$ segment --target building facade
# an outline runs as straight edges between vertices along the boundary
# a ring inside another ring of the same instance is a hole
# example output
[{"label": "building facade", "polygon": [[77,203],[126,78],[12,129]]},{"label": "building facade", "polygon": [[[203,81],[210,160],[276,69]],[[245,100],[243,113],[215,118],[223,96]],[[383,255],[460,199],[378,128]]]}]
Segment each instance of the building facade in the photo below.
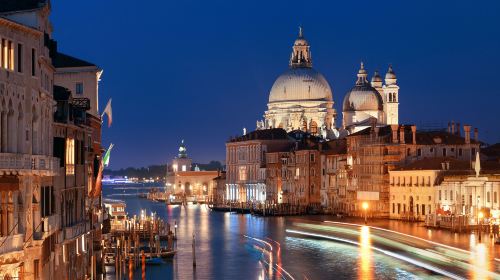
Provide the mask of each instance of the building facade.
[{"label": "building facade", "polygon": [[[100,239],[98,234],[103,213],[99,210],[100,194],[97,195],[95,207],[89,202],[88,192],[95,182],[93,159],[100,157],[100,116],[96,113],[91,119],[87,113],[90,108],[88,97],[79,100],[68,90],[58,86],[56,79],[58,69],[57,56],[57,44],[52,38],[52,28],[49,19],[50,1],[3,1],[0,10],[0,40],[1,44],[0,91],[1,116],[0,127],[0,175],[0,279],[85,279],[91,274],[96,276],[99,270],[90,271],[89,263],[93,263],[94,268],[99,267],[98,262]],[[91,96],[97,100],[97,89]]]}]

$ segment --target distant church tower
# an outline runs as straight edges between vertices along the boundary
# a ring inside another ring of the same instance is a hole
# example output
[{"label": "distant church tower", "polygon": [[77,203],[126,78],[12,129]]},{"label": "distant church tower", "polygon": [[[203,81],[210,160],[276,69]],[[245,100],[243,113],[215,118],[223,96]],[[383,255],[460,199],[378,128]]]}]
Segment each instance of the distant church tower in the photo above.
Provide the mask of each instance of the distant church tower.
[{"label": "distant church tower", "polygon": [[192,161],[187,155],[187,150],[183,139],[179,148],[179,152],[178,157],[174,158],[172,164],[172,166],[173,172],[186,171],[191,171],[192,165]]},{"label": "distant church tower", "polygon": [[384,111],[386,120],[385,121],[387,125],[395,124],[399,123],[398,113],[399,115],[399,87],[397,84],[397,80],[395,72],[393,70],[391,64],[385,76],[385,85],[383,86],[384,100]]}]

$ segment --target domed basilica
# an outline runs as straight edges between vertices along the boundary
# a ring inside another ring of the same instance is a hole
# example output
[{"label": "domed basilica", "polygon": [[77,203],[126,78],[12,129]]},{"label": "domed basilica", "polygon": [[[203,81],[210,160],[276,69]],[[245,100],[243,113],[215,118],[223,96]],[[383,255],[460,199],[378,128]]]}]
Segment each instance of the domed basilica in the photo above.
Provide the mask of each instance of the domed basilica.
[{"label": "domed basilica", "polygon": [[299,34],[294,43],[288,69],[275,80],[269,95],[268,109],[264,115],[264,121],[257,121],[257,129],[274,128],[282,128],[287,131],[300,130],[329,139],[339,138],[358,131],[370,126],[374,123],[379,126],[390,124],[398,124],[398,111],[399,89],[395,73],[390,65],[385,78],[385,85],[379,74],[375,72],[370,82],[368,82],[368,75],[362,62],[354,87],[345,94],[343,105],[343,121],[340,127],[336,125],[336,112],[333,107],[334,103],[332,90],[328,82],[322,74],[313,68],[309,42],[304,38],[302,28],[299,28]]}]

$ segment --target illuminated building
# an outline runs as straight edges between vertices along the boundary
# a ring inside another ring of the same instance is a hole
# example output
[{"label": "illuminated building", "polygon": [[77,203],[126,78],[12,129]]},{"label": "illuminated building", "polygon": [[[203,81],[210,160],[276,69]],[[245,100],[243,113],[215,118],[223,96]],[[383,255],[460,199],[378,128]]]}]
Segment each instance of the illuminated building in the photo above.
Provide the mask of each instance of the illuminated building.
[{"label": "illuminated building", "polygon": [[[100,155],[100,119],[96,107],[87,100],[97,100],[97,75],[94,71],[94,91],[89,95],[74,97],[71,92],[59,86],[58,72],[68,60],[58,60],[57,45],[52,38],[52,27],[49,21],[50,1],[5,0],[0,8],[0,39],[1,47],[0,92],[1,130],[0,178],[0,279],[83,279],[90,274],[90,260],[99,255],[100,238],[93,229],[100,229],[99,220],[102,213],[99,209],[99,197],[94,200],[96,207],[89,207],[88,189],[94,184],[93,160]],[[71,75],[77,77],[79,69],[74,68]],[[92,116],[86,112],[91,109],[95,112]],[[90,224],[89,217],[93,218],[94,223]],[[93,238],[99,239],[95,245]]]},{"label": "illuminated building", "polygon": [[198,166],[192,167],[192,159],[188,157],[186,144],[184,144],[184,140],[182,140],[179,150],[179,155],[172,160],[171,169],[167,168],[166,187],[166,192],[174,196],[175,199],[186,198],[189,202],[190,200],[197,201],[205,201],[212,197],[215,184],[214,178],[218,176],[218,171],[214,170],[210,171],[200,170]]}]

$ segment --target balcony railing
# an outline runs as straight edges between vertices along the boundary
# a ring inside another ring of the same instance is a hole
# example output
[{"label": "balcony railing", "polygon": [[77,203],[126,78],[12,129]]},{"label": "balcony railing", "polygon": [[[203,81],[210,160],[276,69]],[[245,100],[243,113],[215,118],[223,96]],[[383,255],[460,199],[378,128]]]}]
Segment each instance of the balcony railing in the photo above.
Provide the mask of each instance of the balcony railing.
[{"label": "balcony railing", "polygon": [[73,239],[81,235],[85,234],[88,229],[89,229],[88,222],[82,222],[72,226],[64,228],[65,235],[65,239],[68,240]]},{"label": "balcony railing", "polygon": [[1,255],[17,251],[21,251],[23,250],[24,238],[24,234],[15,234],[17,235],[4,236],[0,237],[0,242],[3,246],[0,246],[0,255]]},{"label": "balcony railing", "polygon": [[37,171],[38,172],[46,172],[53,173],[50,175],[56,175],[59,165],[59,159],[50,156],[40,155],[19,154],[15,153],[0,153],[0,170],[4,171],[27,172]]}]

